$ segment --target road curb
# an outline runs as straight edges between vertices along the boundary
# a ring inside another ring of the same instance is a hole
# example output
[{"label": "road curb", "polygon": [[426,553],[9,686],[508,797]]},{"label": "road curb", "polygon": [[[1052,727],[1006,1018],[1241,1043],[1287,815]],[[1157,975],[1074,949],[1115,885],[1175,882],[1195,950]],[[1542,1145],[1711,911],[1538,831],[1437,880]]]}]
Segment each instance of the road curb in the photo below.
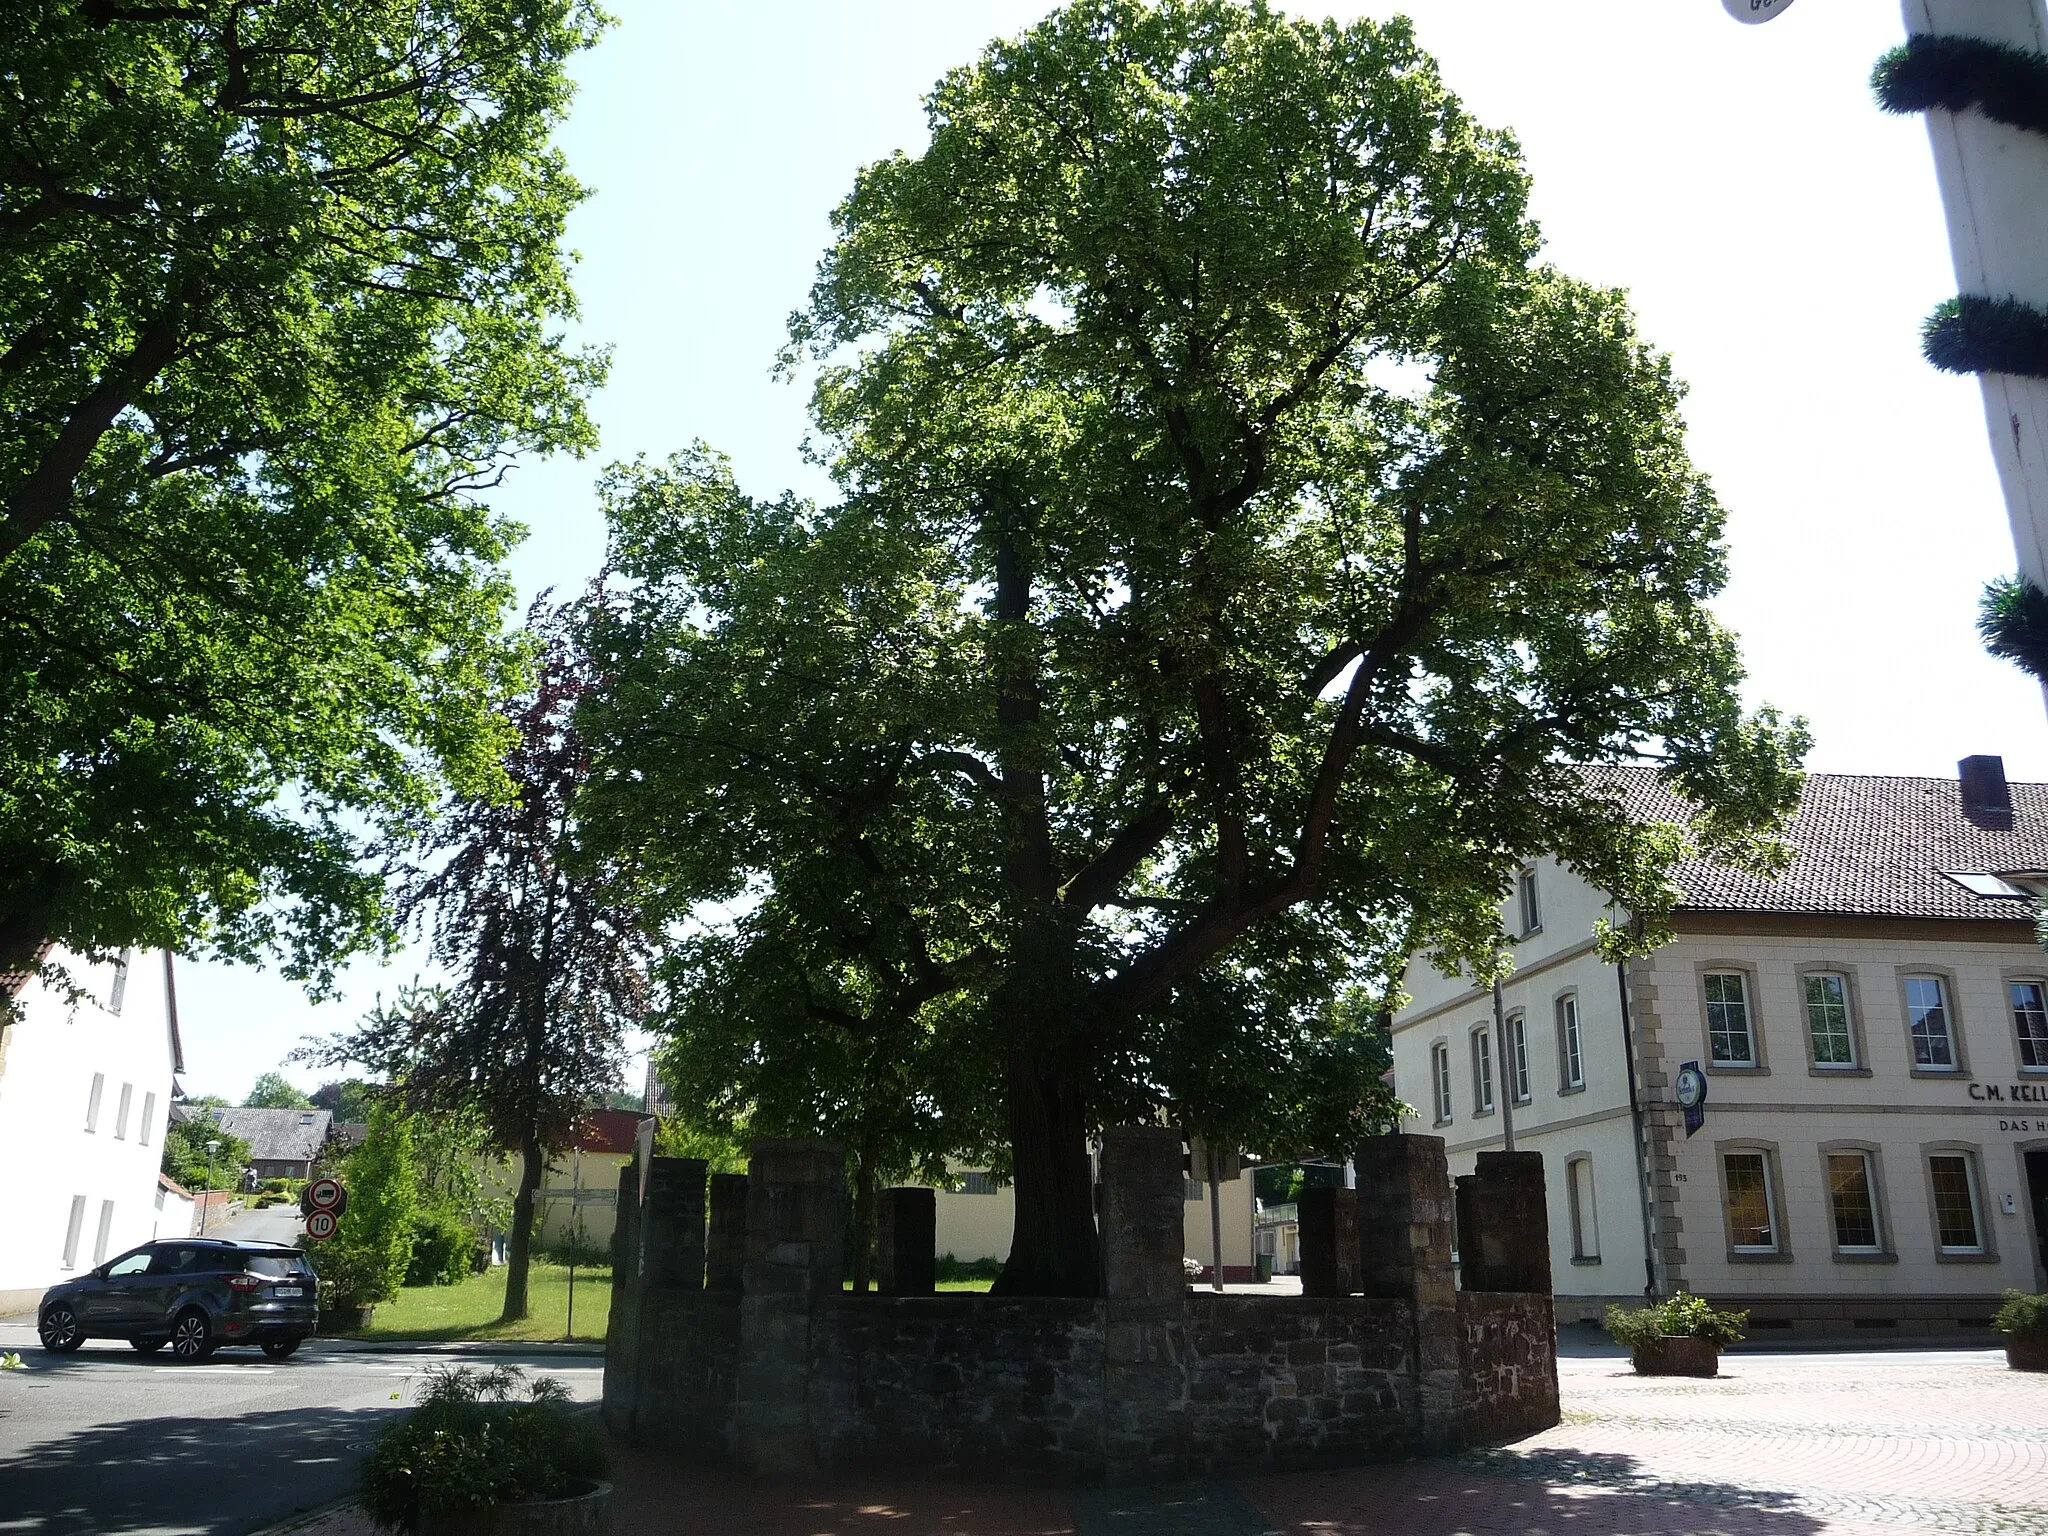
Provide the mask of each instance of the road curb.
[{"label": "road curb", "polygon": [[603,1344],[542,1341],[389,1340],[315,1337],[302,1346],[303,1354],[421,1354],[534,1355],[569,1358],[604,1358],[605,1350]]},{"label": "road curb", "polygon": [[350,1495],[293,1515],[285,1520],[250,1532],[248,1536],[286,1536],[307,1530],[332,1515],[355,1506],[355,1497]]}]

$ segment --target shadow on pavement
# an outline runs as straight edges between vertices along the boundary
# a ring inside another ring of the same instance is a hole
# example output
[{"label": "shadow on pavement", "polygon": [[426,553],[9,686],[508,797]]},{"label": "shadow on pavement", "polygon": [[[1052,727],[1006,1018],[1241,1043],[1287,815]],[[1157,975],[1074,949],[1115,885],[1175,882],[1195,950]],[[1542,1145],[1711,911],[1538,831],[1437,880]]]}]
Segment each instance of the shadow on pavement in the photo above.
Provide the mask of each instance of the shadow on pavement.
[{"label": "shadow on pavement", "polygon": [[1796,1508],[1793,1495],[1726,1484],[1656,1482],[1638,1472],[1635,1458],[1611,1453],[1552,1453],[1523,1457],[1508,1451],[1477,1456],[1248,1480],[1239,1489],[1282,1536],[1488,1536],[1513,1532],[1521,1536],[1815,1536],[1831,1523]]},{"label": "shadow on pavement", "polygon": [[270,1412],[244,1412],[222,1417],[151,1417],[92,1427],[28,1446],[0,1467],[0,1532],[10,1536],[44,1536],[172,1530],[236,1536],[352,1492],[356,1465],[389,1414],[385,1409],[312,1408]]}]

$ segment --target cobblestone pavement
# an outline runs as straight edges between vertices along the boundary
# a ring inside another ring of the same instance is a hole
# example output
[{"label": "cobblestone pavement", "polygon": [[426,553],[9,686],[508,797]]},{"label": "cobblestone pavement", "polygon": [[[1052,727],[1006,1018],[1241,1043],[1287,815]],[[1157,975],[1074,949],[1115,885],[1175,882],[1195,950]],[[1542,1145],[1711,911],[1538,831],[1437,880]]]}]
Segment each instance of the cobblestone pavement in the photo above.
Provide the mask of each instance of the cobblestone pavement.
[{"label": "cobblestone pavement", "polygon": [[[1063,1492],[1043,1487],[973,1487],[893,1481],[800,1488],[687,1467],[644,1451],[619,1454],[615,1536],[716,1532],[720,1536],[1365,1536],[1916,1536],[1920,1533],[2048,1533],[2048,1376],[2008,1371],[1999,1352],[1949,1350],[1725,1356],[1718,1380],[1635,1378],[1623,1358],[1562,1359],[1564,1423],[1510,1447],[1388,1467],[1245,1480],[1233,1485]],[[369,1536],[361,1517],[334,1515],[304,1536]]]},{"label": "cobblestone pavement", "polygon": [[1622,1358],[1561,1360],[1564,1423],[1516,1445],[1440,1462],[1249,1482],[1243,1490],[1281,1532],[1326,1536],[1485,1536],[1489,1533],[1726,1533],[1730,1536],[1861,1536],[1864,1532],[2048,1533],[2048,1377],[2009,1371],[1999,1351],[1940,1350],[1834,1355],[1727,1355],[1716,1380],[1635,1377]]}]

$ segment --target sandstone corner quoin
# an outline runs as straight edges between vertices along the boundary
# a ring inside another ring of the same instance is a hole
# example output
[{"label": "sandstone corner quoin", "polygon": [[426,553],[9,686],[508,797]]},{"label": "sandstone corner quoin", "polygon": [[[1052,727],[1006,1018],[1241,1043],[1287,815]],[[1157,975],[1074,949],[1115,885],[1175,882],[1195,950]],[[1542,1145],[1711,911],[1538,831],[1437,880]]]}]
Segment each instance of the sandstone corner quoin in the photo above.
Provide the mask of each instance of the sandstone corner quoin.
[{"label": "sandstone corner quoin", "polygon": [[1287,1470],[1388,1460],[1520,1437],[1560,1421],[1540,1160],[1533,1154],[1488,1154],[1459,1185],[1465,1289],[1458,1289],[1451,1260],[1452,1196],[1441,1139],[1410,1134],[1370,1138],[1357,1150],[1358,1190],[1328,1192],[1350,1217],[1304,1233],[1304,1270],[1326,1278],[1303,1296],[1191,1293],[1182,1268],[1181,1138],[1174,1130],[1120,1127],[1104,1134],[1100,1154],[1103,1296],[1079,1298],[931,1294],[928,1222],[919,1219],[928,1190],[886,1191],[885,1202],[905,1207],[886,1228],[903,1252],[882,1254],[883,1295],[842,1291],[846,1205],[843,1149],[824,1141],[756,1141],[748,1176],[707,1181],[703,1162],[659,1157],[623,1169],[603,1416],[616,1437],[773,1476],[915,1471],[924,1475],[1119,1483],[1237,1471]]}]

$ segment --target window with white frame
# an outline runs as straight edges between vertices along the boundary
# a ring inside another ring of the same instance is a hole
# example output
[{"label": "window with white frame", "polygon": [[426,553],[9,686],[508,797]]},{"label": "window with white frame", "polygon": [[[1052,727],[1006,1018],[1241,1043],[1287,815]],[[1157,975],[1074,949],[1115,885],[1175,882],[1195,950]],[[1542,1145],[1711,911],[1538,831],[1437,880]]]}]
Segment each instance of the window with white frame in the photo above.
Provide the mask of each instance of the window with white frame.
[{"label": "window with white frame", "polygon": [[141,1118],[138,1124],[138,1145],[149,1146],[153,1130],[153,1126],[156,1098],[153,1092],[145,1092]]},{"label": "window with white frame", "polygon": [[1580,1019],[1576,995],[1568,994],[1557,999],[1555,1006],[1561,1077],[1561,1092],[1584,1087],[1585,1081]]},{"label": "window with white frame", "polygon": [[104,1262],[108,1248],[115,1203],[111,1200],[102,1200],[100,1208],[92,1263],[96,1266]]},{"label": "window with white frame", "polygon": [[1947,1152],[1930,1155],[1928,1165],[1933,1200],[1937,1240],[1940,1251],[1945,1254],[1977,1254],[1985,1251],[1972,1157],[1966,1152]]},{"label": "window with white frame", "polygon": [[1954,1071],[1957,1066],[1946,981],[1936,974],[1908,975],[1904,981],[1908,1019],[1915,1065],[1919,1070]]},{"label": "window with white frame", "polygon": [[1868,1153],[1852,1150],[1828,1153],[1826,1161],[1830,1207],[1837,1250],[1844,1253],[1872,1254],[1882,1251],[1872,1164]]},{"label": "window with white frame", "polygon": [[110,990],[108,1010],[113,1015],[120,1015],[123,1009],[133,950],[124,949],[115,966]]},{"label": "window with white frame", "polygon": [[1857,1065],[1850,1017],[1847,978],[1839,973],[1811,973],[1803,978],[1807,1024],[1813,1062],[1818,1067],[1853,1068]]},{"label": "window with white frame", "polygon": [[2009,994],[2022,1069],[2048,1069],[2048,987],[2036,980],[2010,982]]},{"label": "window with white frame", "polygon": [[67,1270],[75,1268],[77,1254],[88,1197],[81,1194],[73,1197],[70,1208],[60,1267]]},{"label": "window with white frame", "polygon": [[1520,908],[1521,934],[1526,936],[1541,930],[1541,917],[1536,870],[1532,867],[1520,872],[1517,883]]},{"label": "window with white frame", "polygon": [[1710,1058],[1716,1066],[1752,1067],[1757,1064],[1754,1035],[1744,973],[1735,971],[1715,971],[1704,974],[1704,986]]},{"label": "window with white frame", "polygon": [[85,1127],[87,1134],[96,1133],[105,1080],[104,1073],[95,1073],[91,1081]]},{"label": "window with white frame", "polygon": [[1568,1195],[1574,1259],[1590,1261],[1598,1260],[1600,1256],[1592,1165],[1590,1157],[1582,1156],[1570,1160],[1567,1166],[1568,1178]]},{"label": "window with white frame", "polygon": [[123,1083],[118,1101],[113,1135],[115,1139],[126,1139],[128,1123],[132,1105],[133,1089],[132,1083]]},{"label": "window with white frame", "polygon": [[1529,1103],[1532,1096],[1531,1081],[1527,1042],[1526,1017],[1518,1012],[1508,1016],[1506,1022],[1510,1058],[1509,1069],[1512,1097],[1516,1103]]},{"label": "window with white frame", "polygon": [[1452,1118],[1451,1079],[1448,1044],[1439,1042],[1432,1046],[1431,1068],[1434,1120],[1439,1125],[1451,1123]]},{"label": "window with white frame", "polygon": [[1759,1149],[1725,1153],[1723,1157],[1724,1188],[1731,1246],[1736,1253],[1776,1253],[1780,1248],[1769,1154]]},{"label": "window with white frame", "polygon": [[1474,1085],[1475,1113],[1485,1114],[1494,1111],[1494,1090],[1491,1034],[1487,1027],[1482,1026],[1470,1035]]}]

